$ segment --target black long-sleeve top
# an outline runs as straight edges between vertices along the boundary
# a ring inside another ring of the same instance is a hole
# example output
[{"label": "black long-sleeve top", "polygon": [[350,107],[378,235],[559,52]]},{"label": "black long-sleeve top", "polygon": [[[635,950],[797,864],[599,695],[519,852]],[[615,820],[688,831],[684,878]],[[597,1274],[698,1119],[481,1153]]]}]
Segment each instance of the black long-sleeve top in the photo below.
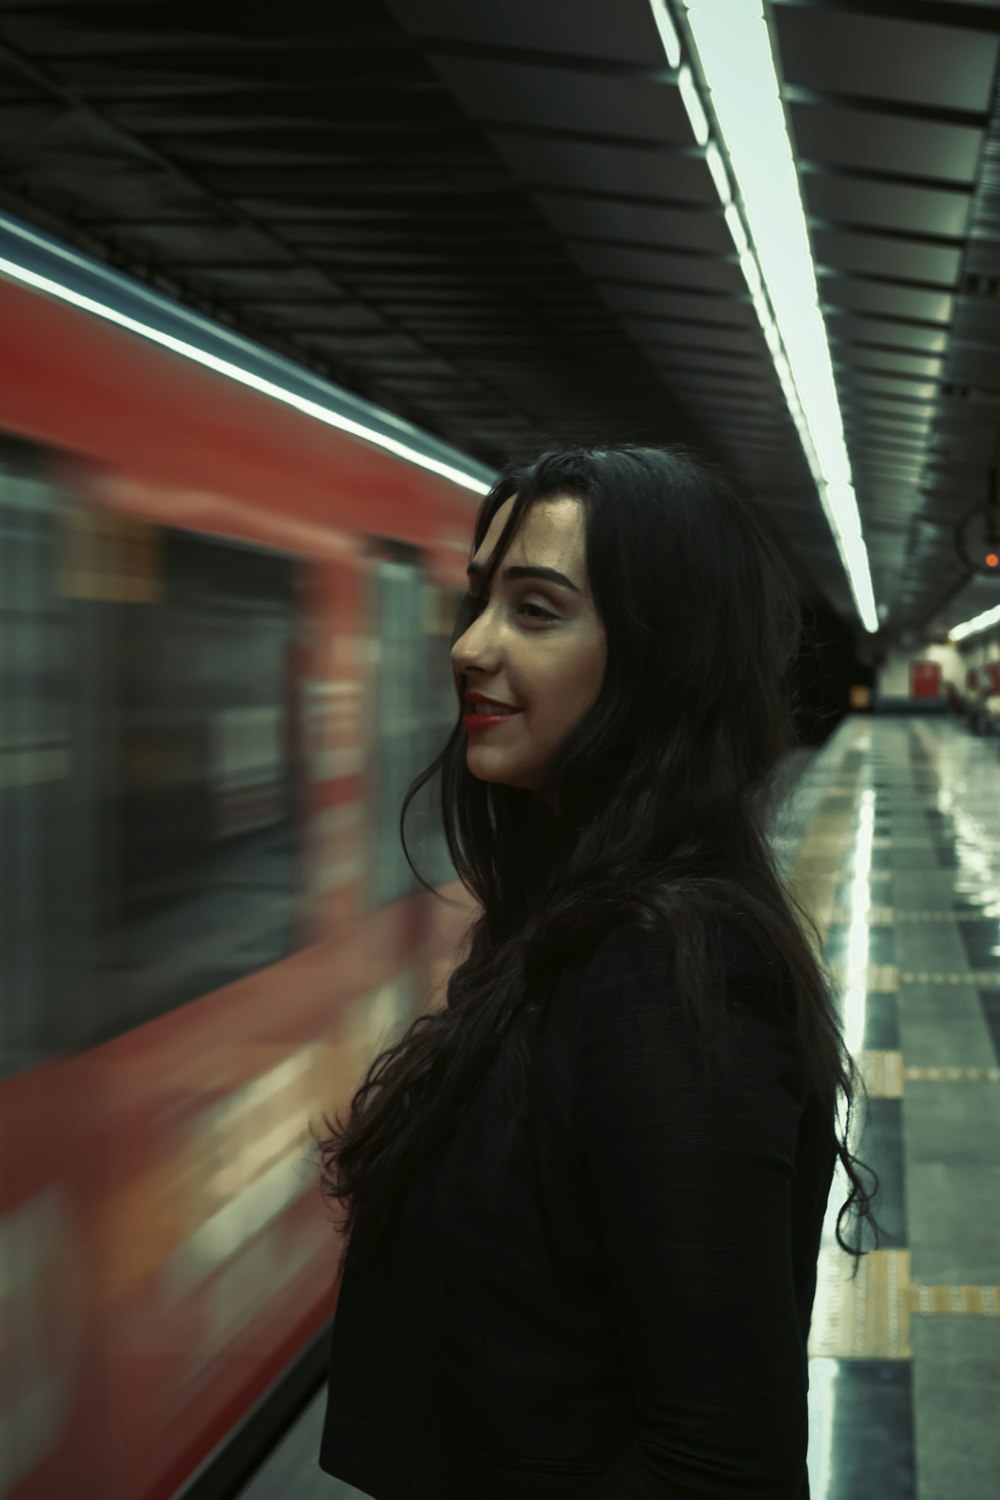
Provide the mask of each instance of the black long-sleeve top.
[{"label": "black long-sleeve top", "polygon": [[524,1115],[511,1116],[511,1051],[501,1050],[460,1124],[416,1172],[391,1239],[371,1260],[349,1245],[332,1336],[328,1403],[320,1461],[323,1468],[381,1500],[598,1500],[807,1500],[807,1345],[820,1233],[834,1162],[833,1122],[807,1101],[794,1043],[789,990],[778,955],[765,956],[733,923],[726,923],[727,1010],[737,1044],[739,1088],[705,1077],[700,1043],[678,1001],[668,941],[627,926],[609,935],[587,963],[568,969],[530,1025],[533,1065]]}]

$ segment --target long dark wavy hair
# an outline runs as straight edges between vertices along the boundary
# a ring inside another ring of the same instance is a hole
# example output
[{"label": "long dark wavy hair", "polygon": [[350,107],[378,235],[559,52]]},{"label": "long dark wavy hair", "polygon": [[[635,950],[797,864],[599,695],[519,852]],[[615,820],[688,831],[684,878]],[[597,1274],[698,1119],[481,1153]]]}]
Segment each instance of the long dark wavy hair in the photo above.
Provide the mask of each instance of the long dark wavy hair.
[{"label": "long dark wavy hair", "polygon": [[[614,925],[633,922],[669,937],[680,998],[709,1058],[724,1054],[727,1007],[719,922],[738,912],[768,951],[784,960],[805,1084],[850,1186],[836,1223],[837,1242],[860,1262],[863,1220],[879,1236],[871,1204],[878,1178],[852,1153],[853,1124],[862,1084],[843,1042],[815,923],[783,884],[769,840],[772,817],[784,795],[787,752],[797,744],[792,673],[802,632],[798,593],[788,567],[744,503],[720,475],[678,451],[646,447],[550,450],[530,465],[507,470],[484,500],[476,520],[472,551],[478,550],[500,505],[515,500],[481,582],[484,593],[529,508],[542,498],[574,497],[583,503],[588,584],[606,634],[607,667],[597,700],[564,740],[535,791],[477,779],[467,770],[461,675],[456,673],[456,720],[444,748],[408,789],[399,823],[404,852],[421,883],[405,841],[406,814],[417,793],[439,776],[441,818],[455,871],[478,904],[463,958],[449,977],[445,1007],[419,1015],[399,1040],[375,1057],[354,1095],[346,1122],[326,1120],[320,1147],[323,1191],[347,1212],[337,1229],[345,1236],[363,1225],[366,1240],[383,1232],[419,1161],[457,1122],[505,1037],[514,1045],[522,1078],[531,1064],[522,1016],[542,1004],[563,965],[585,959]],[[459,607],[453,645],[476,616],[474,599]],[[857,1242],[846,1239],[843,1226],[853,1215]]]}]

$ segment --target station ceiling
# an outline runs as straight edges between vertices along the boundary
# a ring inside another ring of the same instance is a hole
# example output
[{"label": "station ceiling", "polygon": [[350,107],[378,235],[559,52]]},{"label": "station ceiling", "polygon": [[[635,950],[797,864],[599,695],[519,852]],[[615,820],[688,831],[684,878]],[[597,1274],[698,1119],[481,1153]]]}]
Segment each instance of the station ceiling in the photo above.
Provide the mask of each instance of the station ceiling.
[{"label": "station ceiling", "polygon": [[[804,590],[856,619],[846,578],[771,362],[702,149],[697,146],[647,0],[332,0],[324,6],[235,8],[215,0],[5,0],[0,6],[0,204],[384,405],[491,464],[554,442],[662,441],[686,444],[722,463],[754,501],[793,561]],[[939,631],[999,602],[993,580],[970,580],[953,547],[955,521],[987,496],[1000,412],[1000,114],[997,91],[1000,0],[767,0],[877,601],[893,636]]]}]

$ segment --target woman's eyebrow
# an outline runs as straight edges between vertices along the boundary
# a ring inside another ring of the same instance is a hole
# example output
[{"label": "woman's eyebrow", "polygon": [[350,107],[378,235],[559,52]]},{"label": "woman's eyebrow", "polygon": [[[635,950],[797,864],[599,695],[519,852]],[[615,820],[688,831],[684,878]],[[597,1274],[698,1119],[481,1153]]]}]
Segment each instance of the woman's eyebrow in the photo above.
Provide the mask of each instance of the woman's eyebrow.
[{"label": "woman's eyebrow", "polygon": [[[568,577],[554,569],[545,566],[511,565],[503,570],[504,581],[514,581],[527,578],[535,578],[564,587],[578,593],[582,591]],[[482,575],[485,570],[482,564],[474,562],[468,565],[467,574],[474,579]]]}]

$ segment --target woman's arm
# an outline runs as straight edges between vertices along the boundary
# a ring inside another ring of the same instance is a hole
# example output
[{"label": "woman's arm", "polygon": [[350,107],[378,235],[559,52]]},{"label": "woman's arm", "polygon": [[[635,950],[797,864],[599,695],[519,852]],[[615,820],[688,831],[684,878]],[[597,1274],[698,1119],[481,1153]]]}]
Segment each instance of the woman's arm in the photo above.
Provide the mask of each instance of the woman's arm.
[{"label": "woman's arm", "polygon": [[[800,1109],[800,1090],[789,1024],[764,992],[741,988],[739,1003],[728,1006],[739,1036],[737,1084],[706,1084],[700,1047],[678,1003],[666,941],[627,928],[606,939],[587,972],[576,1006],[577,1064],[576,1121],[587,1181],[591,1184],[632,1391],[635,1421],[633,1444],[587,1496],[597,1500],[795,1500],[805,1473],[807,1371],[797,1315],[791,1251],[790,1201]],[[731,957],[730,994],[740,976],[740,959]]]}]

